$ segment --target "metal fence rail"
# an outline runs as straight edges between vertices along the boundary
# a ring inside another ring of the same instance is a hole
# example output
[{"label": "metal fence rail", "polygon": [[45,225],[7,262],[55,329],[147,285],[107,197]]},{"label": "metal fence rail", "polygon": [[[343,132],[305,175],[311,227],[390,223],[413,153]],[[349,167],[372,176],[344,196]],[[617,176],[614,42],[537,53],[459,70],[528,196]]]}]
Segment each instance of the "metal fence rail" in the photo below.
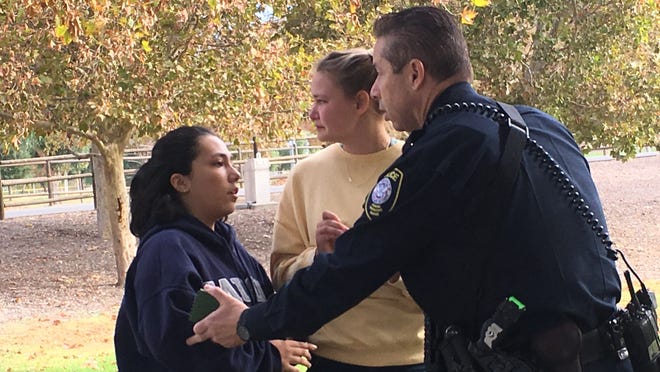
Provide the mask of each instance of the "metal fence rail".
[{"label": "metal fence rail", "polygon": [[[51,206],[65,202],[75,201],[84,202],[94,198],[94,174],[92,154],[72,155],[74,154],[45,157],[0,161],[0,220],[5,219],[5,209],[46,205]],[[232,163],[241,171],[248,158],[256,157],[269,157],[271,169],[270,174],[271,183],[287,178],[288,172],[295,163],[322,148],[314,136],[312,137],[270,143],[273,147],[258,150],[254,142],[229,148],[232,153]],[[139,167],[150,158],[150,149],[144,148],[126,149],[124,156],[125,177],[128,185]],[[22,178],[7,178],[8,170],[21,167],[29,167],[26,173],[37,176]],[[57,168],[63,168],[58,172]]]}]

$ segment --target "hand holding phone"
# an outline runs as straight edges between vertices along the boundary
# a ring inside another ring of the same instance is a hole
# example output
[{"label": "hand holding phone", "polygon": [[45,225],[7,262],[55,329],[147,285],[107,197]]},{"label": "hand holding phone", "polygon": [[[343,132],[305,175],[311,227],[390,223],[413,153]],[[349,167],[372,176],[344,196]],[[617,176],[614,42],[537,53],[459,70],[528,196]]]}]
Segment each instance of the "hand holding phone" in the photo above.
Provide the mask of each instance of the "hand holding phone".
[{"label": "hand holding phone", "polygon": [[203,289],[200,289],[196,294],[189,316],[189,320],[195,323],[199,321],[218,308],[219,304],[217,300],[210,294]]}]

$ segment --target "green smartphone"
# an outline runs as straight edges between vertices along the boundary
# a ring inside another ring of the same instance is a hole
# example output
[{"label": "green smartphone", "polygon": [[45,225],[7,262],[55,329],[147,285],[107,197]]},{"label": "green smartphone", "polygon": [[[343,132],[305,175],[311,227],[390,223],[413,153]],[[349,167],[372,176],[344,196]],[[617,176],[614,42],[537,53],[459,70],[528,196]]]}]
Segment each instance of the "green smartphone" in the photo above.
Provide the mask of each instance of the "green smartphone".
[{"label": "green smartphone", "polygon": [[195,323],[202,319],[215,310],[219,307],[219,303],[214,297],[204,290],[200,289],[196,294],[189,316],[189,320]]}]

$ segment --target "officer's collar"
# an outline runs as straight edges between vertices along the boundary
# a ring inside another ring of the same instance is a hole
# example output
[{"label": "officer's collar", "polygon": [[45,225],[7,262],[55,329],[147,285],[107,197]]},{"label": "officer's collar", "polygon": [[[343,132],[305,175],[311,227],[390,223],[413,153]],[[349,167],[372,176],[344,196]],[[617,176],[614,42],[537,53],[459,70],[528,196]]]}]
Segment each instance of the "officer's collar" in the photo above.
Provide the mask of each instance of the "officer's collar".
[{"label": "officer's collar", "polygon": [[447,88],[435,98],[428,112],[423,125],[422,128],[412,131],[406,141],[403,148],[403,153],[406,153],[409,149],[413,147],[415,141],[422,136],[426,130],[426,127],[431,124],[434,112],[444,105],[453,103],[480,100],[479,96],[473,88],[468,82],[459,82]]},{"label": "officer's collar", "polygon": [[449,87],[437,96],[430,107],[425,120],[424,126],[430,125],[430,118],[437,109],[447,104],[452,104],[458,102],[477,101],[479,96],[473,88],[468,82],[459,82]]}]

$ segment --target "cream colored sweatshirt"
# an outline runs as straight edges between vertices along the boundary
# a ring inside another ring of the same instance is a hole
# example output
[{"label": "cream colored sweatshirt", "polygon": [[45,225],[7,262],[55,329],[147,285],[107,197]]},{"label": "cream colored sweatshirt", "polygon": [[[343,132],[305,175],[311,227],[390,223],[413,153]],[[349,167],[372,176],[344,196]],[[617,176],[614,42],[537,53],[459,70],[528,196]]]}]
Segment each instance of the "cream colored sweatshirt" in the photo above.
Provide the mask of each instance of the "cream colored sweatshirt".
[{"label": "cream colored sweatshirt", "polygon": [[[323,211],[328,210],[337,214],[347,226],[351,227],[361,214],[365,198],[375,184],[379,175],[401,154],[402,141],[374,154],[354,155],[346,152],[337,144],[333,144],[298,163],[288,177],[275,218],[273,237],[273,251],[271,257],[271,276],[276,289],[281,287],[299,269],[311,265],[315,254],[315,229]],[[423,313],[406,290],[403,282],[399,277],[394,283],[387,282],[359,304],[324,326],[317,332],[309,337],[309,341],[319,346],[315,353],[323,357],[345,363],[367,366],[390,366],[423,363]]]}]

